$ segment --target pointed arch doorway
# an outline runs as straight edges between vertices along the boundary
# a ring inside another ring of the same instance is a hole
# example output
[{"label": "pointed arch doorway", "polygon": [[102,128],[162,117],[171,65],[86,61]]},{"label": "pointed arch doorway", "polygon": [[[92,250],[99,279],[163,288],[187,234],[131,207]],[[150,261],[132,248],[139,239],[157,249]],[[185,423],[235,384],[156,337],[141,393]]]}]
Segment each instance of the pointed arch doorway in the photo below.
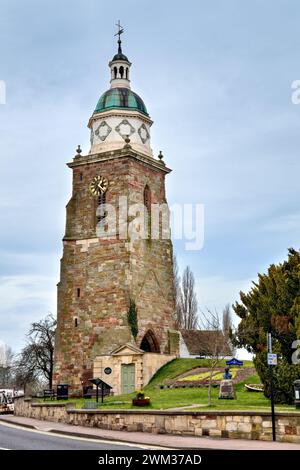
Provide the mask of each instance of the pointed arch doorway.
[{"label": "pointed arch doorway", "polygon": [[157,339],[153,331],[152,330],[148,330],[141,341],[140,348],[141,349],[146,352],[159,353],[160,353],[160,347]]}]

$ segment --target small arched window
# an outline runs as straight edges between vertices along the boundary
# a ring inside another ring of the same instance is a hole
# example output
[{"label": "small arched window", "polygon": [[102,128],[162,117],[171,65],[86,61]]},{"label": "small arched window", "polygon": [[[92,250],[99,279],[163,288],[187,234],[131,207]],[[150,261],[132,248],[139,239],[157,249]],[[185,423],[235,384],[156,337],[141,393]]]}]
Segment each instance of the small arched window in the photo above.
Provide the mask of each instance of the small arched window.
[{"label": "small arched window", "polygon": [[127,66],[126,71],[126,79],[128,79],[128,74],[129,70]]},{"label": "small arched window", "polygon": [[124,67],[122,66],[120,66],[119,70],[120,78],[122,79],[124,76]]},{"label": "small arched window", "polygon": [[114,70],[114,79],[118,78],[117,77],[117,67],[115,66],[113,70]]}]

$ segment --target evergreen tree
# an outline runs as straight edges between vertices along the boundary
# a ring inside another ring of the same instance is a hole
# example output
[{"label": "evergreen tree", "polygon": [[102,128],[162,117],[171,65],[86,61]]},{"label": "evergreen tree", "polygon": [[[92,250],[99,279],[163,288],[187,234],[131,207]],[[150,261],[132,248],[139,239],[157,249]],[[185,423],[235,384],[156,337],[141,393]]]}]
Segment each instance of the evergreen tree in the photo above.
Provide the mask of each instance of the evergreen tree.
[{"label": "evergreen tree", "polygon": [[135,301],[132,299],[130,299],[129,310],[128,308],[127,318],[129,326],[130,326],[131,332],[135,340],[138,334],[138,326],[137,309]]},{"label": "evergreen tree", "polygon": [[259,375],[265,386],[265,395],[270,396],[269,376],[267,364],[267,333],[271,332],[273,340],[273,352],[278,354],[278,366],[274,368],[275,396],[276,402],[283,402],[292,403],[294,398],[293,387],[293,382],[300,377],[300,365],[293,360],[293,344],[300,336],[300,252],[291,248],[288,252],[288,259],[282,263],[270,266],[267,274],[258,274],[258,282],[253,282],[253,286],[247,294],[240,292],[241,301],[233,306],[235,312],[241,319],[234,337],[234,344],[238,347],[244,347],[255,354],[254,362]]}]

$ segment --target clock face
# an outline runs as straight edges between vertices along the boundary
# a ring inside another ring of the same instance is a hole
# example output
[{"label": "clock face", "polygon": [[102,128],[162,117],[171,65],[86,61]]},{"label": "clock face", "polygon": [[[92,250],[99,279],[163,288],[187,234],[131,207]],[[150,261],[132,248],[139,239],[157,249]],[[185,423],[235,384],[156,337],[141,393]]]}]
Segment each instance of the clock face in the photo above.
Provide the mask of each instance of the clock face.
[{"label": "clock face", "polygon": [[100,176],[95,176],[90,184],[89,189],[90,187],[90,191],[94,196],[98,196],[105,193],[108,187],[108,182],[107,178],[104,177],[99,175]]}]

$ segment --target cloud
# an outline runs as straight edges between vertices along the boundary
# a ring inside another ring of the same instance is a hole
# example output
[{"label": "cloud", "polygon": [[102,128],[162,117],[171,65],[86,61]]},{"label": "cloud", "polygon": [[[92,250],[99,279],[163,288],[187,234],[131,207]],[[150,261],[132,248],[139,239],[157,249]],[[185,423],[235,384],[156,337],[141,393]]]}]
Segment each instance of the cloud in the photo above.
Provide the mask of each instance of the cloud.
[{"label": "cloud", "polygon": [[[170,203],[203,203],[205,207],[205,241],[203,250],[187,254],[181,241],[174,242],[181,268],[190,263],[197,278],[200,306],[221,307],[234,300],[239,290],[272,262],[283,260],[288,246],[299,245],[298,201],[300,197],[299,172],[299,107],[291,104],[291,82],[299,77],[296,49],[299,39],[297,15],[292,15],[299,5],[292,0],[285,10],[269,0],[244,4],[231,0],[225,2],[190,2],[189,7],[169,0],[140,7],[140,2],[133,0],[125,3],[118,0],[112,5],[94,0],[73,2],[71,10],[67,2],[29,0],[25,3],[4,0],[1,6],[0,29],[1,80],[7,83],[7,104],[0,106],[1,175],[0,196],[0,274],[5,282],[1,299],[7,310],[0,309],[0,338],[5,337],[15,348],[19,347],[29,324],[52,308],[58,273],[65,219],[65,206],[71,194],[71,172],[64,164],[73,158],[76,146],[80,143],[85,152],[89,150],[89,134],[86,124],[99,97],[109,86],[108,62],[116,50],[114,35],[115,11],[119,12],[125,27],[124,51],[133,63],[131,78],[133,90],[142,96],[154,121],[152,129],[152,144],[155,155],[162,148],[166,164],[175,170],[167,177],[167,195]],[[48,22],[39,22],[41,11]],[[99,17],[104,19],[99,29]]]},{"label": "cloud", "polygon": [[261,228],[262,231],[273,232],[271,233],[278,232],[287,232],[296,231],[298,236],[300,232],[300,213],[291,213],[289,214],[283,214],[276,217],[271,218],[264,223]]},{"label": "cloud", "polygon": [[1,300],[0,311],[0,341],[9,345],[18,350],[24,345],[25,339],[25,334],[27,333],[31,323],[44,317],[47,313],[56,311],[55,300],[56,293],[55,286],[57,281],[54,277],[26,275],[21,275],[17,276],[0,276],[0,296]]},{"label": "cloud", "polygon": [[[218,312],[221,318],[222,312],[226,304],[231,305],[237,301],[239,301],[239,291],[247,292],[251,288],[252,280],[231,280],[216,276],[206,278],[197,278],[195,283],[196,285],[196,291],[198,302],[200,323],[201,321],[201,312],[207,312],[207,309]],[[235,358],[236,357],[242,360],[252,360],[253,354],[248,353],[246,349],[242,348],[236,350]],[[240,320],[231,308],[233,323],[235,328]]]},{"label": "cloud", "polygon": [[[239,300],[239,291],[248,291],[251,286],[251,280],[239,279],[228,279],[221,276],[211,276],[209,277],[196,277],[195,283],[200,315],[201,315],[201,311],[204,311],[208,308],[213,310],[216,309],[221,314],[226,304],[232,305],[234,302]],[[234,321],[238,321],[236,317]]]}]

